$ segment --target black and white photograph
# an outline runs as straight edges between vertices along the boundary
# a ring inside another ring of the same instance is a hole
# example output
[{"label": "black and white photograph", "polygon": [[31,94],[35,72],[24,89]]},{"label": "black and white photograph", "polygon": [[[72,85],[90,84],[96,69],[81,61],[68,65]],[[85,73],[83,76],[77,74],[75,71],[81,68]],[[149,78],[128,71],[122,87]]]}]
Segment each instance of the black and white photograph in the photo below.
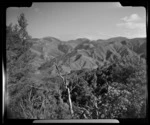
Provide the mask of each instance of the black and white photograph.
[{"label": "black and white photograph", "polygon": [[7,119],[23,119],[46,120],[72,120],[115,119],[135,119],[146,118],[147,114],[147,99],[148,95],[147,78],[147,52],[146,48],[147,44],[146,27],[146,9],[143,7],[122,6],[119,2],[39,2],[34,2],[31,7],[9,7],[6,11],[6,79],[6,92],[5,101],[7,104]]}]

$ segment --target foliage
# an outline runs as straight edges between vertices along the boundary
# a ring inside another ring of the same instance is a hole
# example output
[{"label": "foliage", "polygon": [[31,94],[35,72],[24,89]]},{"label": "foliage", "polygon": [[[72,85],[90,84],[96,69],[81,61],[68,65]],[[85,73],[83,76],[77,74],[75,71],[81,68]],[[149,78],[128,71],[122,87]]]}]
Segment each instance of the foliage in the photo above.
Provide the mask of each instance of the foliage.
[{"label": "foliage", "polygon": [[[35,70],[32,64],[35,56],[30,50],[32,44],[29,40],[29,36],[26,30],[27,24],[24,14],[21,14],[18,20],[18,25],[12,26],[12,24],[8,25],[6,30],[7,32],[6,40],[7,46],[6,45],[7,53],[7,69],[8,79],[7,90],[9,94],[9,98],[8,111],[10,114],[10,118],[27,119],[89,119],[112,118],[142,118],[146,117],[146,98],[147,94],[146,67],[145,60],[136,55],[128,55],[121,58],[117,57],[109,63],[92,70],[90,69],[84,69],[76,71],[72,70],[69,74],[61,75],[61,69],[58,73],[58,71],[61,67],[62,63],[58,62],[63,59],[65,63],[70,54],[77,54],[75,53],[67,53],[68,49],[66,46],[60,48],[66,54],[63,57],[56,59],[55,58],[49,61],[46,61],[38,67]],[[70,112],[70,103],[68,97],[68,88],[71,96],[72,107],[74,112],[73,118]],[[55,75],[51,75],[51,72],[55,72]],[[64,80],[67,85],[67,89],[64,84]],[[59,64],[56,69],[55,64]],[[40,72],[36,75],[36,70]]]},{"label": "foliage", "polygon": [[[74,103],[76,116],[78,114],[78,118],[82,115],[81,108],[90,113],[85,113],[85,114],[84,118],[88,117],[89,118],[138,118],[146,116],[146,82],[146,73],[145,64],[139,59],[141,58],[133,57],[131,58],[124,58],[122,61],[121,59],[116,63],[99,68],[95,71],[91,71],[85,70],[74,72],[69,76],[71,87],[72,100]],[[97,112],[97,116],[95,110],[93,109],[96,109]],[[123,60],[126,63],[122,63]]]},{"label": "foliage", "polygon": [[[6,52],[7,70],[7,74],[8,78],[7,85],[7,90],[9,94],[10,98],[9,102],[14,106],[10,106],[11,108],[12,109],[19,105],[17,102],[30,88],[27,87],[28,84],[30,80],[28,79],[28,75],[31,71],[32,73],[32,67],[30,64],[34,56],[30,51],[30,46],[32,46],[32,43],[28,41],[27,36],[22,39],[21,34],[24,34],[22,33],[27,32],[26,29],[26,25],[25,23],[17,25],[12,26],[14,25],[10,24],[6,29]],[[18,20],[18,23],[25,21],[25,18],[20,17]],[[15,110],[19,110],[20,113],[20,108],[16,108]],[[17,105],[14,104],[17,103]],[[14,114],[15,116],[15,113]]]}]

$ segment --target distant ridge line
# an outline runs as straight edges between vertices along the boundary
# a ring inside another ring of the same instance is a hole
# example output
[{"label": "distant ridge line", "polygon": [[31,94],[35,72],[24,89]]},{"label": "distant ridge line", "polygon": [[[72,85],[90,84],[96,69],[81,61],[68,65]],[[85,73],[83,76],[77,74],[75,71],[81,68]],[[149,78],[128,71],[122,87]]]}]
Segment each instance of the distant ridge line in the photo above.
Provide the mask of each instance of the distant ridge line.
[{"label": "distant ridge line", "polygon": [[61,39],[49,36],[45,36],[47,37],[37,38],[33,38],[31,39],[36,40],[49,39],[53,39],[64,42],[71,42],[81,40],[86,40],[84,41],[88,40],[89,42],[102,40],[103,41],[107,41],[108,39],[108,41],[112,39],[125,39],[129,40],[136,39],[146,39],[146,37],[139,37],[129,38],[120,36],[116,37],[112,37],[107,39],[101,39],[91,40],[87,38],[79,38],[68,40],[64,41],[66,40],[61,40]]}]

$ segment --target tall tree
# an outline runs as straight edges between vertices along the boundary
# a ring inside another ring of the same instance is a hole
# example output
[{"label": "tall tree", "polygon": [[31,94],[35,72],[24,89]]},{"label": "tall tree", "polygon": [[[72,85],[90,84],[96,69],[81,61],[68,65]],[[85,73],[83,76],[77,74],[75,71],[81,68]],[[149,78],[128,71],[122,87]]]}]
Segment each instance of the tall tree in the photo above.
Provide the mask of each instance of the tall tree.
[{"label": "tall tree", "polygon": [[[18,101],[17,100],[17,99],[21,99],[23,95],[27,94],[28,89],[30,89],[31,88],[27,87],[30,82],[28,78],[29,71],[30,73],[32,69],[32,68],[29,62],[32,60],[34,55],[32,55],[32,53],[30,51],[31,42],[28,41],[29,36],[26,29],[27,25],[27,21],[24,15],[25,14],[21,14],[18,19],[18,24],[14,25],[10,24],[10,25],[6,27],[6,50],[7,72],[8,76],[7,91],[9,92],[10,100],[10,105],[9,105],[12,110],[18,110],[17,113],[17,115],[20,111],[19,110],[19,104],[15,104],[20,102]],[[12,113],[12,114],[16,115],[16,111]]]},{"label": "tall tree", "polygon": [[27,24],[27,19],[25,17],[24,13],[21,13],[19,17],[18,18],[18,22],[20,30],[19,31],[19,35],[22,40],[30,38],[29,37],[27,30],[28,22]]}]

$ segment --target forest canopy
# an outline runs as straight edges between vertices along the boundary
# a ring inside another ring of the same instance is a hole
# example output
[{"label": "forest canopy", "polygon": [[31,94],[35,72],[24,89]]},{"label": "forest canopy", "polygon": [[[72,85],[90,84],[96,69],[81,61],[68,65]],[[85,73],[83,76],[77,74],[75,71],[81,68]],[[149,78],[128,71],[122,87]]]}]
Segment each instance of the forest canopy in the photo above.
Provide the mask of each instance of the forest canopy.
[{"label": "forest canopy", "polygon": [[[89,51],[80,51],[80,54],[75,54],[79,51],[77,49],[85,48],[84,43],[81,43],[80,47],[71,48],[69,52],[69,45],[59,45],[57,50],[53,52],[46,50],[47,48],[42,49],[40,54],[36,51],[33,52],[33,47],[37,49],[37,45],[27,31],[28,22],[23,12],[18,18],[18,24],[14,25],[11,24],[6,27],[6,50],[7,74],[8,78],[7,83],[7,90],[9,98],[9,102],[7,108],[8,117],[16,119],[99,119],[122,118],[146,118],[147,79],[146,64],[146,59],[135,54],[128,55],[129,50],[124,48],[126,51],[127,55],[121,57],[117,56],[110,56],[114,53],[112,51],[110,55],[106,55],[108,59],[103,66],[100,60],[104,60],[101,55],[96,55],[100,50],[96,53],[94,49],[89,47]],[[95,61],[97,58],[97,68],[92,69],[93,64],[87,63],[92,57]],[[78,62],[82,67],[76,71],[70,65],[76,66]],[[52,43],[48,42],[51,46],[53,44],[54,48],[57,44],[56,42]],[[44,54],[47,52],[49,54],[47,59]],[[89,66],[91,68],[81,68],[85,66]],[[75,64],[71,62],[75,58]],[[89,55],[91,56],[87,58],[84,57]],[[68,68],[65,70],[63,65]],[[96,47],[100,47],[99,43]],[[73,56],[77,55],[76,58]],[[70,68],[71,70],[66,70]]]}]

